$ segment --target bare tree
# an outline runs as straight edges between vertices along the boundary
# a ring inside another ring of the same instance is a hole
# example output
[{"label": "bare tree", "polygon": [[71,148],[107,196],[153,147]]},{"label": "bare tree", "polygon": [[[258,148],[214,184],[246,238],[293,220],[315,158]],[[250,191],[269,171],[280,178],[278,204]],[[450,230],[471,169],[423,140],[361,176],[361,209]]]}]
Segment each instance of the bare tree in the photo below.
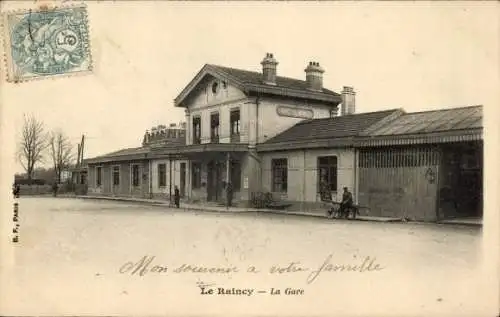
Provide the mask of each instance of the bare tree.
[{"label": "bare tree", "polygon": [[63,170],[71,165],[74,158],[73,147],[68,137],[60,130],[55,130],[50,133],[49,142],[49,150],[52,160],[56,178],[57,182],[61,182],[61,175]]},{"label": "bare tree", "polygon": [[27,175],[28,179],[32,179],[35,168],[36,165],[43,162],[44,156],[43,158],[44,151],[47,147],[47,135],[45,132],[45,127],[43,122],[38,120],[32,115],[26,115],[25,113],[21,137],[18,146],[18,158]]}]

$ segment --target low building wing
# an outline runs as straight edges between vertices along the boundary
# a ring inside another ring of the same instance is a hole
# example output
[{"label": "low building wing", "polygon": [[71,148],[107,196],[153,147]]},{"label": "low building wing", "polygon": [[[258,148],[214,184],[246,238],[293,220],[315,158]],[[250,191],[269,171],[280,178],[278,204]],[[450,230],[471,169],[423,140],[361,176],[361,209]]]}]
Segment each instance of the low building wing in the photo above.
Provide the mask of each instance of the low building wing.
[{"label": "low building wing", "polygon": [[393,109],[391,110],[353,114],[349,115],[320,119],[305,120],[258,146],[260,151],[271,151],[281,149],[304,148],[346,146],[351,146],[355,137],[359,135],[364,131],[374,125],[395,117],[400,116],[403,112],[399,109]]},{"label": "low building wing", "polygon": [[483,131],[483,106],[471,106],[469,107],[454,108],[404,114],[389,122],[374,129],[366,130],[360,136],[357,143],[360,146],[381,146],[395,144],[419,144],[432,143],[455,142],[481,140]]}]

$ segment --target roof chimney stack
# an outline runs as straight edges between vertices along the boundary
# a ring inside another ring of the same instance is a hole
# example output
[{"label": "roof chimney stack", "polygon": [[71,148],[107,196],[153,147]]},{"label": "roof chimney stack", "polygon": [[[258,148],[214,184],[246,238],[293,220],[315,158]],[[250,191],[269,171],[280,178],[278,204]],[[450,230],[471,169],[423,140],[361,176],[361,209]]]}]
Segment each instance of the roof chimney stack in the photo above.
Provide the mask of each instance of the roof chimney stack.
[{"label": "roof chimney stack", "polygon": [[144,146],[150,142],[150,134],[148,130],[147,129],[144,135],[142,145]]},{"label": "roof chimney stack", "polygon": [[278,63],[274,57],[272,53],[266,53],[266,55],[264,59],[263,59],[261,63],[263,70],[263,81],[265,84],[276,85],[276,81],[277,67]]},{"label": "roof chimney stack", "polygon": [[344,86],[342,91],[341,94],[342,99],[341,110],[341,115],[345,115],[354,114],[355,112],[355,96],[356,94],[352,87],[346,86]]},{"label": "roof chimney stack", "polygon": [[318,62],[309,62],[309,64],[305,70],[306,74],[306,80],[310,89],[313,90],[321,91],[323,88],[323,77],[324,69],[322,68]]}]

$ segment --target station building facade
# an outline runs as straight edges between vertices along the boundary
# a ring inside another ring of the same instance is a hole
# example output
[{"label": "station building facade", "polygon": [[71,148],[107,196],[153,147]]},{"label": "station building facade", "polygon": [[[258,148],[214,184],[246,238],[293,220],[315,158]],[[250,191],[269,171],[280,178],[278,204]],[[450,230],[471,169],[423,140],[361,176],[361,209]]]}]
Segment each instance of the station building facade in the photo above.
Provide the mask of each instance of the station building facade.
[{"label": "station building facade", "polygon": [[[449,194],[442,188],[451,188],[451,192],[456,192],[460,181],[452,180],[460,163],[454,162],[465,150],[473,156],[477,172],[461,182],[482,182],[482,107],[466,107],[426,113],[406,113],[402,108],[366,113],[355,113],[355,91],[350,87],[344,87],[340,94],[323,87],[323,68],[315,61],[306,65],[304,80],[277,76],[278,63],[273,54],[268,53],[261,62],[262,72],[255,72],[207,64],[193,78],[174,101],[174,106],[185,108],[185,123],[175,127],[160,126],[146,132],[142,146],[123,150],[87,160],[89,194],[133,196],[147,198],[169,198],[177,185],[185,201],[224,204],[227,198],[226,191],[229,185],[233,193],[233,205],[250,207],[255,193],[270,192],[275,200],[288,202],[292,208],[309,209],[322,208],[318,185],[321,180],[327,182],[334,198],[340,201],[343,187],[347,187],[353,192],[356,202],[369,208],[371,215],[406,217],[412,219],[429,221],[470,213],[442,202],[443,196],[458,197],[459,193]],[[416,203],[411,212],[406,206],[411,203]]]}]

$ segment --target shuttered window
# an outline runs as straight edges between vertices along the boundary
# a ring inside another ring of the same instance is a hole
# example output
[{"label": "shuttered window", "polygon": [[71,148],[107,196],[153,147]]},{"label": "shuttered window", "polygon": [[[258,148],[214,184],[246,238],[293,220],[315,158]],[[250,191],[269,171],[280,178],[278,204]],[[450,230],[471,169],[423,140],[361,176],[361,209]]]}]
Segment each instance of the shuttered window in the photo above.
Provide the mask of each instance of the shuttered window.
[{"label": "shuttered window", "polygon": [[113,169],[113,184],[114,186],[118,186],[120,183],[120,167],[118,166],[114,166]]},{"label": "shuttered window", "polygon": [[162,163],[160,164],[158,164],[158,186],[161,187],[165,187],[166,185],[166,164]]},{"label": "shuttered window", "polygon": [[321,189],[325,184],[329,189],[331,191],[337,191],[337,168],[338,170],[337,161],[337,156],[325,156],[323,157],[318,157],[317,161],[318,171],[317,169],[318,175],[318,185],[317,187],[319,193]]}]

